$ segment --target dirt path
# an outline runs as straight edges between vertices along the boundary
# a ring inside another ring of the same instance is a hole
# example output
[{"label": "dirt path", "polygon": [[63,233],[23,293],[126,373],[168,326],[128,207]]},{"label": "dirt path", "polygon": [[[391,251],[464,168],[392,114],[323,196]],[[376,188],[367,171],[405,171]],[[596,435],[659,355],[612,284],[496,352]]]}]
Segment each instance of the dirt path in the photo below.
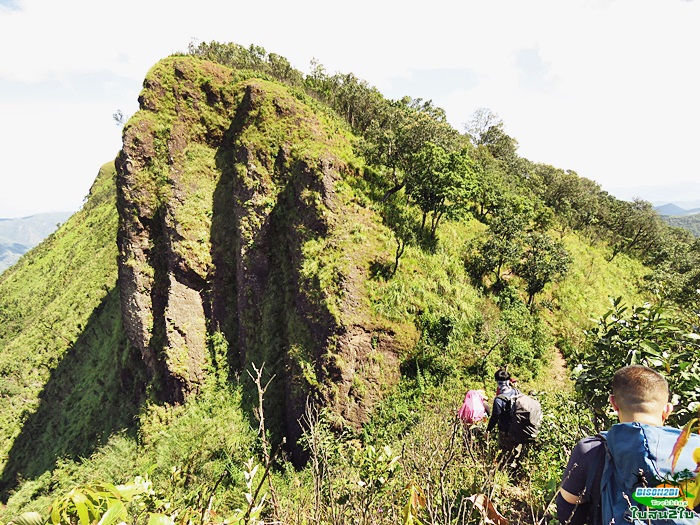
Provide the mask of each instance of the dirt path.
[{"label": "dirt path", "polygon": [[552,362],[546,377],[543,377],[541,381],[542,389],[546,391],[572,391],[574,387],[574,383],[570,378],[570,372],[567,367],[567,363],[559,349],[555,347],[553,353]]}]

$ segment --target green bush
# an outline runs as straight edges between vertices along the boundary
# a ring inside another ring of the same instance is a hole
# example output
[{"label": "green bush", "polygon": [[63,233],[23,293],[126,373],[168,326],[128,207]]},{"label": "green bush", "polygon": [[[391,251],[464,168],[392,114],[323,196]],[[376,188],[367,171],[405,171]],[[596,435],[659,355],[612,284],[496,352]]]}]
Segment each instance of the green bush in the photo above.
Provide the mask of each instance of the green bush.
[{"label": "green bush", "polygon": [[645,365],[663,374],[668,380],[675,408],[669,420],[669,424],[683,424],[695,416],[700,404],[700,336],[695,315],[668,307],[660,302],[628,307],[619,297],[611,300],[611,307],[587,333],[589,344],[573,354],[572,361],[576,375],[576,386],[588,401],[603,425],[608,426],[612,421],[613,416],[607,408],[613,374],[621,367],[633,364]]},{"label": "green bush", "polygon": [[504,334],[503,342],[500,346],[500,366],[508,366],[508,370],[515,376],[526,380],[535,378],[551,363],[551,353],[554,340],[544,321],[539,315],[531,313],[525,304],[518,300],[507,303],[508,307],[502,310],[501,317],[499,323]]}]

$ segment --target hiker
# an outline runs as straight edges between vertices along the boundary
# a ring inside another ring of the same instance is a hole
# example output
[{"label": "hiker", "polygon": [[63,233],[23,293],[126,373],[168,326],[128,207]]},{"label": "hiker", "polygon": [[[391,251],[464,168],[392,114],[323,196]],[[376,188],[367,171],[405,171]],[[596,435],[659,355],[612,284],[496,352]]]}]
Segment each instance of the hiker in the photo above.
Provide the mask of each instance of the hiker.
[{"label": "hiker", "polygon": [[510,433],[510,404],[509,399],[521,393],[518,389],[514,388],[511,383],[511,375],[504,369],[500,369],[495,373],[494,377],[497,384],[497,395],[494,399],[493,405],[487,428],[488,433],[497,426],[499,432],[498,436],[499,446],[503,454],[508,458],[507,463],[511,463],[516,457],[522,455],[517,453],[522,451],[522,446],[519,452],[516,449],[519,443],[514,439]]},{"label": "hiker", "polygon": [[487,433],[497,426],[499,431],[498,441],[505,467],[517,474],[520,468],[522,460],[526,457],[531,445],[535,440],[543,419],[542,409],[539,401],[530,396],[524,394],[513,385],[514,378],[504,369],[499,369],[495,374],[498,394],[494,400],[491,416],[487,428]]},{"label": "hiker", "polygon": [[465,425],[473,425],[478,423],[488,416],[490,411],[485,390],[481,389],[477,390],[469,390],[466,394],[462,405],[458,412],[458,416]]},{"label": "hiker", "polygon": [[499,444],[502,434],[506,448],[511,447],[507,437],[510,421],[507,403],[503,396],[511,397],[521,392],[514,388],[510,382],[511,376],[505,369],[499,369],[495,374],[494,378],[497,384],[497,394],[494,399],[493,406],[487,429],[487,431],[492,431],[498,424],[499,434]]},{"label": "hiker", "polygon": [[[676,453],[674,447],[680,435],[680,429],[663,426],[674,406],[669,402],[669,384],[662,375],[645,366],[634,365],[621,368],[614,375],[609,400],[620,421],[607,432],[583,438],[574,448],[563,476],[560,490],[556,499],[557,515],[560,523],[572,525],[614,523],[646,523],[655,519],[638,512],[648,510],[634,498],[638,486],[656,486],[659,482],[659,477],[673,471],[673,467],[664,467],[666,461],[670,464],[670,457]],[[697,466],[692,458],[692,451],[700,445],[700,437],[691,433],[688,445],[679,450],[674,472],[682,472],[685,467],[691,472]],[[688,521],[674,519],[683,512],[693,514],[687,508],[677,505],[670,510],[664,509],[673,519],[663,519],[662,523],[700,523],[700,514]]]}]

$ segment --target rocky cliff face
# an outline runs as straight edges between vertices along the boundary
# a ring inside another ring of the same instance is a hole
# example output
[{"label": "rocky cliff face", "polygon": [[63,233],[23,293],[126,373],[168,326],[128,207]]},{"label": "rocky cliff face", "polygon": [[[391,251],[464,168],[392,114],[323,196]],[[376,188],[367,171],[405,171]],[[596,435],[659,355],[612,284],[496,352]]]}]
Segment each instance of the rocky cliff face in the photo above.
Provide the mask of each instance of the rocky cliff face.
[{"label": "rocky cliff face", "polygon": [[[382,387],[399,377],[393,335],[366,320],[363,282],[367,265],[357,250],[348,249],[349,230],[375,225],[369,211],[354,202],[343,177],[353,172],[351,150],[346,133],[280,85],[258,79],[244,77],[230,69],[188,57],[162,60],[147,76],[140,99],[141,109],[125,127],[123,148],[116,161],[119,217],[119,284],[124,325],[131,343],[138,348],[164,400],[179,403],[198,391],[209,370],[225,367],[234,374],[265,363],[266,374],[276,374],[267,395],[266,417],[294,442],[300,433],[298,421],[308,399],[333,409],[341,424],[361,425]],[[211,349],[210,335],[223,332],[229,348],[224,364]]]}]

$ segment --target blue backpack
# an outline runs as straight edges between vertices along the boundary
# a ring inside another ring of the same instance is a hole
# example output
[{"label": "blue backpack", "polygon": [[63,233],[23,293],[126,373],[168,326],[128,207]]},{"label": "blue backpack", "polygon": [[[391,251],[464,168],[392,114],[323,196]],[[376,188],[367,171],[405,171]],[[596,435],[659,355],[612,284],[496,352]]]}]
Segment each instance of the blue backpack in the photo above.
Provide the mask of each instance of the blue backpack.
[{"label": "blue backpack", "polygon": [[695,478],[697,465],[693,459],[693,451],[700,446],[700,435],[691,434],[672,469],[672,457],[674,446],[683,431],[672,427],[653,426],[637,423],[620,423],[612,426],[609,431],[601,433],[606,451],[601,480],[600,504],[603,524],[673,524],[696,525],[700,524],[700,515],[688,507],[684,496],[683,481]]}]

